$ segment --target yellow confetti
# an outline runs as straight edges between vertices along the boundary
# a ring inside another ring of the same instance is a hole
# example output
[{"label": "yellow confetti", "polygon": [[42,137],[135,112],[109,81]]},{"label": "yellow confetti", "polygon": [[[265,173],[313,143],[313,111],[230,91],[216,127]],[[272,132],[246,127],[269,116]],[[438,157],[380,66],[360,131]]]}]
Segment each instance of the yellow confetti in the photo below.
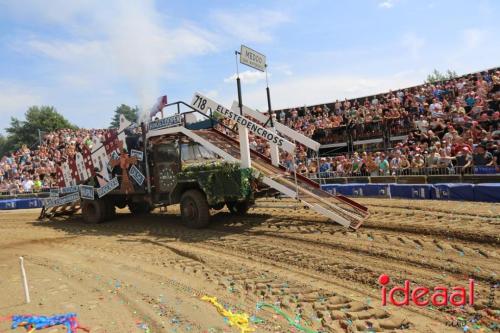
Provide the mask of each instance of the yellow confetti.
[{"label": "yellow confetti", "polygon": [[249,317],[247,313],[234,314],[230,311],[226,310],[221,304],[217,302],[217,298],[204,295],[200,300],[206,301],[214,305],[219,313],[220,314],[228,319],[230,326],[235,326],[239,328],[241,333],[252,332],[256,330],[250,327],[249,326]]}]

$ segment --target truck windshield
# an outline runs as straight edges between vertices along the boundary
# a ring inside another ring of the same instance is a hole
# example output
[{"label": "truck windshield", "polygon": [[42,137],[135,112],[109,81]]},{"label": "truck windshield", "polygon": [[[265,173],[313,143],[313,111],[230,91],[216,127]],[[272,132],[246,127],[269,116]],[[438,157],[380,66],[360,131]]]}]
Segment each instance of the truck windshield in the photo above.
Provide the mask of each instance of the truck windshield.
[{"label": "truck windshield", "polygon": [[192,161],[212,159],[216,159],[217,157],[216,155],[212,153],[207,150],[202,146],[196,143],[190,143],[188,144],[181,144],[181,155],[182,161]]}]

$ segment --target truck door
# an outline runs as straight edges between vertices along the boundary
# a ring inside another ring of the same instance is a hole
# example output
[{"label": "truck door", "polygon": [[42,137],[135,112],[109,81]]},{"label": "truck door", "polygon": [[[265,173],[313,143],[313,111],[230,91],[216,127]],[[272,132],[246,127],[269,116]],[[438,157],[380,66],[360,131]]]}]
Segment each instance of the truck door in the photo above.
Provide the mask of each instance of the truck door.
[{"label": "truck door", "polygon": [[175,185],[177,180],[176,176],[180,170],[181,165],[178,145],[175,143],[168,143],[164,144],[159,144],[154,147],[154,165],[155,185],[159,192],[171,192]]}]

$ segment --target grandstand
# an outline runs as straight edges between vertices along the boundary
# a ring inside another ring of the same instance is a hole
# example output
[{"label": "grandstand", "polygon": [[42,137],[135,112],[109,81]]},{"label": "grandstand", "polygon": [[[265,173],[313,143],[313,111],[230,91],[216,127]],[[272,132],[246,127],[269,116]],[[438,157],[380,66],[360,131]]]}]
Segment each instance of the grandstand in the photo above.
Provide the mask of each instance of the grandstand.
[{"label": "grandstand", "polygon": [[[300,144],[296,157],[283,152],[281,160],[288,169],[322,182],[334,182],[351,177],[386,177],[392,182],[394,176],[445,176],[458,177],[456,181],[464,181],[463,176],[483,174],[495,175],[500,173],[499,165],[500,71],[499,67],[469,74],[446,81],[426,84],[370,96],[309,106],[278,110],[274,113],[276,120],[308,136],[321,143],[320,158],[314,157]],[[32,150],[26,145],[0,159],[0,194],[13,195],[47,192],[55,183],[56,167],[86,146],[91,149],[94,134],[103,140],[107,130],[84,129],[73,130],[62,129],[58,131],[44,134],[42,141]],[[269,158],[270,149],[266,141],[251,135],[250,141],[251,147]],[[472,177],[469,182],[477,182]]]},{"label": "grandstand", "polygon": [[500,74],[499,67],[469,74],[446,81],[425,84],[370,96],[309,106],[289,108],[275,111],[277,120],[311,137],[322,144],[320,150],[322,158],[318,161],[303,153],[295,158],[299,172],[313,178],[365,176],[434,175],[493,174],[499,173],[498,164],[499,155],[498,142],[500,135],[499,126]]}]

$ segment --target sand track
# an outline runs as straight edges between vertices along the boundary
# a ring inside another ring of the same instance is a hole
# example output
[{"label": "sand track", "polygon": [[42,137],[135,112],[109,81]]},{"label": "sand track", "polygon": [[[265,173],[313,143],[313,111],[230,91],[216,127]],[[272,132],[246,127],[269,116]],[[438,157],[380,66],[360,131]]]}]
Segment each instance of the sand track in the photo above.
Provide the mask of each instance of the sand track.
[{"label": "sand track", "polygon": [[[81,321],[95,332],[141,332],[146,325],[154,332],[176,332],[239,331],[229,327],[211,305],[200,300],[201,295],[213,295],[235,311],[242,311],[262,319],[263,323],[251,323],[257,332],[292,332],[288,323],[270,311],[255,308],[258,301],[278,305],[293,318],[300,318],[300,323],[322,332],[365,332],[374,331],[459,332],[457,328],[446,326],[451,317],[449,308],[382,307],[378,276],[383,273],[389,275],[394,283],[401,285],[406,278],[419,285],[465,285],[469,277],[476,280],[476,306],[463,309],[462,316],[485,312],[484,308],[498,310],[498,298],[491,299],[491,284],[499,281],[500,261],[498,250],[500,215],[499,206],[492,204],[365,199],[372,216],[356,233],[348,232],[311,211],[260,207],[253,209],[244,217],[233,217],[226,211],[215,212],[210,228],[203,230],[191,230],[184,227],[177,216],[177,207],[147,216],[132,216],[122,209],[114,221],[100,225],[84,225],[79,217],[46,222],[36,222],[37,211],[0,212],[0,274],[6,278],[0,280],[0,316],[14,313],[29,312],[44,314],[72,311],[77,312]],[[25,255],[33,300],[30,305],[23,305],[17,259],[19,255]],[[260,201],[259,205],[273,205],[273,201]]]}]

